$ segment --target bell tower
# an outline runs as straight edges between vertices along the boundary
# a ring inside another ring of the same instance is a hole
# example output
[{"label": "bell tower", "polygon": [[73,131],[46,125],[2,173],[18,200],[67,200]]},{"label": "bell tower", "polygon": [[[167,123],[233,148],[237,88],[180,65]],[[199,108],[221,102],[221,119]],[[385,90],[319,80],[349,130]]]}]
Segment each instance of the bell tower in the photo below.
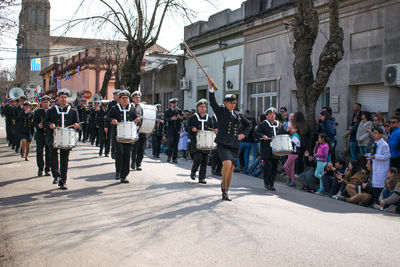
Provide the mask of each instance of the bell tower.
[{"label": "bell tower", "polygon": [[22,6],[19,18],[19,32],[17,38],[17,50],[16,77],[22,88],[35,88],[43,85],[42,79],[39,74],[42,69],[46,68],[49,64],[50,28],[50,4],[49,0],[22,0]]}]

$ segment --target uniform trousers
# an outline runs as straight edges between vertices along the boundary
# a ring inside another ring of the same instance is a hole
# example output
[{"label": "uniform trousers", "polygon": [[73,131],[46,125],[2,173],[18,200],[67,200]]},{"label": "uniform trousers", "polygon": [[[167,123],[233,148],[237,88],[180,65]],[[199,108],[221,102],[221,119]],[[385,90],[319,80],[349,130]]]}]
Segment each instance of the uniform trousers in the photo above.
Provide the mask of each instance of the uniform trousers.
[{"label": "uniform trousers", "polygon": [[50,154],[50,147],[46,145],[41,142],[38,142],[39,137],[36,137],[36,160],[38,168],[38,169],[41,173],[44,169],[46,173],[50,171],[51,167]]},{"label": "uniform trousers", "polygon": [[102,154],[104,147],[104,151],[105,155],[108,155],[110,150],[110,134],[105,132],[104,128],[99,128],[98,131],[98,137],[100,148],[99,153]]},{"label": "uniform trousers", "polygon": [[196,173],[199,166],[200,166],[199,175],[199,180],[201,180],[205,179],[206,175],[206,170],[208,157],[208,153],[202,153],[201,151],[197,150],[194,154],[193,164],[192,166],[191,173],[194,174]]},{"label": "uniform trousers", "polygon": [[175,133],[173,134],[168,134],[168,158],[171,158],[171,156],[173,160],[175,160],[177,159],[178,149],[179,137],[179,133]]},{"label": "uniform trousers", "polygon": [[140,138],[132,145],[132,168],[136,166],[137,167],[141,166],[142,161],[144,156],[144,152],[146,143],[146,136],[142,137],[138,137]]},{"label": "uniform trousers", "polygon": [[82,134],[83,140],[81,141],[84,141],[88,140],[89,136],[89,129],[88,124],[84,123],[83,125],[82,123]]},{"label": "uniform trousers", "polygon": [[264,177],[263,175],[264,181],[264,185],[267,186],[273,187],[274,186],[275,178],[276,173],[279,160],[277,159],[264,159]]},{"label": "uniform trousers", "polygon": [[98,136],[98,132],[99,132],[97,128],[95,126],[91,126],[90,129],[90,140],[92,145],[93,145],[95,141],[97,146],[99,143]]},{"label": "uniform trousers", "polygon": [[222,163],[219,157],[217,150],[213,150],[212,153],[211,168],[218,173],[221,173],[222,165]]},{"label": "uniform trousers", "polygon": [[[52,147],[50,149],[51,169],[52,174],[54,179],[55,178],[60,177],[59,185],[63,185],[66,183],[69,158],[70,150],[68,149],[56,149]],[[59,161],[58,155],[60,155],[60,159]]]},{"label": "uniform trousers", "polygon": [[154,157],[159,157],[161,150],[161,146],[162,136],[154,135],[152,135],[152,152]]},{"label": "uniform trousers", "polygon": [[116,152],[115,155],[115,161],[116,173],[120,174],[121,179],[125,179],[129,174],[130,170],[130,156],[131,150],[132,145],[129,143],[122,143],[116,142],[115,145]]}]

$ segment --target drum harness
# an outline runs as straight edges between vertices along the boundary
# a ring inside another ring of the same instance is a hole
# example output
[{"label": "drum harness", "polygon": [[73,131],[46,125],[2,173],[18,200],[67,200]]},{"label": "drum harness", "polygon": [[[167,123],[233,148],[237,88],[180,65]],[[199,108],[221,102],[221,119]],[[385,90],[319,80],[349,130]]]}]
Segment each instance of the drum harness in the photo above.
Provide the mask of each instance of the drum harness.
[{"label": "drum harness", "polygon": [[205,120],[200,119],[200,115],[199,117],[198,113],[195,113],[195,114],[197,117],[198,121],[200,121],[202,126],[201,127],[202,129],[200,130],[204,131],[204,123],[208,121],[209,116],[207,113],[206,116]]},{"label": "drum harness", "polygon": [[277,125],[271,125],[271,123],[267,120],[264,121],[267,123],[272,129],[273,127],[274,134],[274,138],[277,134],[276,133],[276,128],[279,127],[279,121],[274,121],[277,122]]},{"label": "drum harness", "polygon": [[65,114],[68,114],[71,108],[71,106],[69,106],[67,107],[67,111],[65,112],[60,112],[59,107],[58,105],[55,106],[57,113],[58,114],[60,115],[61,113],[61,119],[62,123],[61,127],[64,128],[65,126],[64,117],[65,119]]},{"label": "drum harness", "polygon": [[128,112],[131,108],[131,103],[129,103],[127,107],[129,108],[127,109],[122,109],[121,105],[120,104],[119,102],[117,105],[120,111],[123,112],[123,121],[126,122],[126,112]]}]

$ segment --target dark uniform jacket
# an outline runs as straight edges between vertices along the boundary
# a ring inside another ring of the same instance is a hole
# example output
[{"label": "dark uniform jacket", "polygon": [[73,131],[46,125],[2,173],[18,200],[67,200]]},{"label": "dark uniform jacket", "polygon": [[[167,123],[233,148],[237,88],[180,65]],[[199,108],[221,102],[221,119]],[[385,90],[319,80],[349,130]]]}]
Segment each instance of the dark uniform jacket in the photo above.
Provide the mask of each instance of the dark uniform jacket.
[{"label": "dark uniform jacket", "polygon": [[[251,124],[243,114],[236,111],[230,111],[224,107],[220,107],[216,101],[214,93],[209,93],[210,103],[217,118],[218,124],[218,132],[215,141],[218,144],[233,148],[240,148],[240,143],[238,139],[238,135],[241,134],[248,135],[251,129]],[[239,132],[239,128],[242,125],[240,134]]]},{"label": "dark uniform jacket", "polygon": [[[186,130],[188,133],[190,140],[190,151],[193,152],[197,151],[196,147],[197,139],[196,141],[197,132],[192,131],[193,127],[197,129],[197,131],[202,130],[202,123],[199,119],[204,120],[204,128],[203,130],[214,130],[213,124],[212,117],[207,114],[203,117],[200,116],[200,114],[196,113],[189,118],[186,128]],[[208,153],[208,150],[203,152]]]},{"label": "dark uniform jacket", "polygon": [[30,110],[30,112],[21,111],[23,112],[20,112],[17,120],[18,122],[18,127],[17,131],[20,133],[31,134],[33,129],[33,114]]},{"label": "dark uniform jacket", "polygon": [[88,118],[89,123],[89,127],[90,129],[97,128],[96,121],[96,113],[97,113],[95,109],[96,108],[90,108],[89,111],[89,120]]},{"label": "dark uniform jacket", "polygon": [[12,123],[13,121],[13,126],[17,128],[21,126],[21,124],[18,120],[20,113],[24,111],[24,109],[19,105],[18,105],[14,107],[13,106],[10,112]]},{"label": "dark uniform jacket", "polygon": [[84,107],[80,106],[82,107],[78,107],[79,119],[79,120],[85,124],[88,124],[89,123],[90,113],[90,108],[86,106]]},{"label": "dark uniform jacket", "polygon": [[157,122],[156,127],[152,135],[154,136],[161,137],[163,136],[164,124],[162,121],[158,122],[158,120],[162,120],[163,122],[164,116],[164,114],[162,113],[158,113],[157,116]]},{"label": "dark uniform jacket", "polygon": [[[124,112],[120,111],[120,107],[122,109],[124,108],[118,104],[112,107],[107,118],[108,121],[111,125],[112,120],[116,120],[119,122],[123,122],[124,120]],[[128,104],[128,106],[124,109],[129,111],[126,112],[126,121],[130,121],[129,122],[133,121],[137,118],[136,111],[133,105],[132,104]]]},{"label": "dark uniform jacket", "polygon": [[[47,136],[47,133],[45,128],[44,127],[44,122],[46,115],[46,110],[42,108],[40,108],[34,112],[33,121],[34,125],[36,129],[36,139],[39,144],[43,145],[47,144],[46,140]],[[41,123],[43,128],[39,128],[39,124]]]},{"label": "dark uniform jacket", "polygon": [[107,124],[107,109],[105,110],[102,108],[100,108],[96,113],[96,124],[99,129],[104,129]]},{"label": "dark uniform jacket", "polygon": [[[113,100],[108,104],[107,109],[107,115],[108,117],[111,110],[114,106],[118,104],[118,102],[114,100]],[[107,120],[105,126],[105,128],[110,128],[111,126],[110,122],[111,121]]]},{"label": "dark uniform jacket", "polygon": [[[274,132],[273,127],[270,127],[267,121],[268,120],[265,120],[258,124],[254,134],[255,138],[262,141],[260,141],[261,158],[265,160],[274,158],[272,153],[271,140],[274,136]],[[276,121],[270,125],[276,126],[276,135],[280,134],[285,132],[284,131],[282,125],[277,121]],[[270,138],[266,141],[260,139],[262,139],[264,135],[268,136]]]},{"label": "dark uniform jacket", "polygon": [[[170,135],[175,134],[179,134],[180,131],[182,126],[183,116],[182,110],[178,108],[175,108],[174,110],[171,108],[170,108],[164,112],[165,124],[166,122],[167,130],[167,134]],[[179,115],[182,117],[179,119],[175,120],[171,120],[171,117]]]},{"label": "dark uniform jacket", "polygon": [[49,134],[49,143],[52,144],[53,142],[53,133],[54,131],[50,129],[50,124],[54,124],[58,127],[62,127],[62,115],[57,113],[57,107],[59,111],[60,112],[66,112],[68,111],[68,107],[70,107],[69,111],[68,113],[64,115],[64,127],[70,126],[76,123],[79,123],[79,119],[78,112],[74,108],[67,105],[66,107],[62,108],[57,105],[55,105],[46,112],[45,122],[45,126],[46,130]]}]

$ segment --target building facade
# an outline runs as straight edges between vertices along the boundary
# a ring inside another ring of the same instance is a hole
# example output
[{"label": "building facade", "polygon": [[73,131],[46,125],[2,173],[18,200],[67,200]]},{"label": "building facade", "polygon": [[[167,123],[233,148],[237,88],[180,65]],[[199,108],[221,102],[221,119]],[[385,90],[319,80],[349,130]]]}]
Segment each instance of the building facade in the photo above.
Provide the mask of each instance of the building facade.
[{"label": "building facade", "polygon": [[[317,105],[317,112],[324,106],[331,106],[334,116],[339,124],[337,130],[339,136],[347,129],[350,122],[353,104],[357,102],[363,104],[363,109],[372,112],[382,112],[388,116],[392,115],[396,107],[400,106],[400,89],[396,82],[389,84],[385,79],[385,73],[389,65],[400,63],[400,17],[396,15],[400,12],[400,2],[393,0],[340,0],[340,24],[344,31],[345,36],[344,43],[345,53],[342,61],[338,63]],[[242,62],[243,76],[240,110],[249,109],[251,115],[256,116],[260,114],[270,106],[279,107],[286,106],[291,113],[297,110],[296,87],[293,71],[293,65],[294,55],[293,50],[294,40],[291,28],[296,10],[296,3],[292,0],[247,0],[242,7],[244,11],[242,32],[243,44],[243,58]],[[314,46],[312,58],[315,71],[317,66],[320,54],[329,37],[329,25],[328,0],[319,0],[314,2],[320,14],[320,32]],[[218,36],[218,31],[212,30],[205,33],[200,33],[196,36],[197,40],[209,40],[211,35]],[[186,63],[187,73],[194,72],[194,66]],[[222,85],[222,80],[216,80],[217,85]],[[341,141],[338,137],[340,151]]]}]

